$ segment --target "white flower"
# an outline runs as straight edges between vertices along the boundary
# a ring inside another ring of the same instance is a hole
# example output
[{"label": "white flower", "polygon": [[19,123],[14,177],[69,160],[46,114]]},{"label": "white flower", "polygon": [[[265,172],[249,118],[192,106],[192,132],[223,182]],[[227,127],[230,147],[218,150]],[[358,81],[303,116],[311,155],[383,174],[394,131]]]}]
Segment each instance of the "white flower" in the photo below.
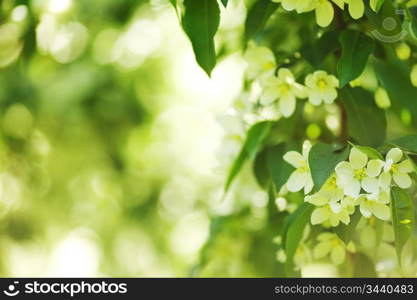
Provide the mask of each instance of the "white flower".
[{"label": "white flower", "polygon": [[352,252],[356,252],[355,245],[351,242],[347,245],[341,240],[340,240],[336,234],[325,232],[327,233],[321,233],[317,238],[318,242],[313,251],[315,259],[320,259],[325,257],[330,254],[331,261],[336,265],[340,265],[344,262],[346,255],[346,251]]},{"label": "white flower", "polygon": [[361,195],[358,199],[360,206],[359,206],[361,214],[366,218],[371,218],[369,217],[374,216],[379,219],[384,220],[389,220],[390,216],[390,210],[388,205],[390,202],[390,196],[389,192],[383,191],[377,194],[373,194]]},{"label": "white flower", "polygon": [[345,194],[352,197],[356,198],[360,195],[361,187],[368,193],[379,193],[379,186],[377,176],[379,176],[383,166],[383,162],[380,160],[370,160],[368,163],[368,158],[366,154],[354,147],[351,151],[349,157],[349,162],[340,162],[335,169],[337,175],[340,180],[340,184],[344,189]]},{"label": "white flower", "polygon": [[278,100],[278,108],[284,117],[289,117],[294,113],[296,105],[296,98],[303,98],[307,97],[305,87],[295,81],[294,77],[290,70],[285,68],[278,69],[278,76],[272,76],[268,78],[262,82],[263,86],[263,92],[261,95],[260,100],[261,104],[266,105],[270,104]]},{"label": "white flower", "polygon": [[392,178],[400,188],[406,189],[410,187],[412,183],[411,179],[408,173],[413,172],[413,167],[412,162],[408,159],[401,161],[403,157],[403,152],[398,148],[393,148],[387,153],[385,162],[383,165],[383,172],[379,178],[379,182],[382,187],[386,189],[390,187]]},{"label": "white flower", "polygon": [[334,227],[339,225],[340,223],[349,224],[350,222],[350,215],[354,213],[356,204],[354,199],[350,197],[345,197],[344,194],[343,189],[338,186],[336,176],[332,175],[318,192],[312,195],[305,197],[305,201],[317,206],[312,213],[311,218],[311,223],[314,225],[324,223]]},{"label": "white flower", "polygon": [[248,79],[252,80],[260,77],[260,78],[272,76],[275,70],[276,66],[276,62],[275,57],[273,53],[269,48],[260,46],[256,46],[254,43],[250,43],[249,47],[245,53],[244,58],[247,63],[246,75]]},{"label": "white flower", "polygon": [[334,75],[329,75],[324,71],[317,71],[312,74],[307,75],[305,81],[308,91],[308,98],[310,102],[314,105],[319,105],[323,102],[329,104],[333,103],[337,96],[337,92],[336,88],[338,87],[339,83],[338,79]]},{"label": "white flower", "polygon": [[304,188],[304,193],[307,194],[312,190],[314,184],[311,176],[310,169],[308,164],[308,160],[309,152],[311,148],[311,143],[307,140],[303,145],[303,149],[301,154],[295,151],[290,151],[285,154],[283,158],[287,162],[297,169],[290,175],[290,176],[286,184],[288,190],[292,192],[297,192]]}]

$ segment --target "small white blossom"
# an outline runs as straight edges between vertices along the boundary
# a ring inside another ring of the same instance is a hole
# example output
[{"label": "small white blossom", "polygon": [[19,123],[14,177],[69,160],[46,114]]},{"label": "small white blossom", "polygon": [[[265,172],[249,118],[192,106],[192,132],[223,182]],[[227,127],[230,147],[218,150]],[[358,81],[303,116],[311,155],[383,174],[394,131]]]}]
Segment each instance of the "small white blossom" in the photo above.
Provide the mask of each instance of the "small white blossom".
[{"label": "small white blossom", "polygon": [[325,257],[330,254],[331,261],[336,265],[340,265],[344,262],[346,255],[346,251],[352,252],[352,253],[356,252],[355,245],[351,242],[347,245],[341,240],[340,240],[336,234],[325,232],[327,233],[321,233],[317,238],[318,242],[313,251],[315,259],[320,259]]},{"label": "small white blossom", "polygon": [[262,82],[263,87],[263,91],[260,97],[260,102],[264,105],[268,105],[272,104],[277,101],[278,111],[285,117],[290,117],[294,113],[296,106],[296,98],[304,98],[307,96],[306,92],[305,87],[295,81],[294,77],[290,70],[286,68],[280,68],[278,72],[277,76],[272,76],[268,78]]},{"label": "small white blossom", "polygon": [[307,75],[305,80],[305,84],[307,88],[308,96],[308,100],[314,105],[319,105],[323,102],[327,104],[332,104],[337,97],[337,92],[336,88],[338,87],[339,83],[338,79],[334,75],[329,75],[324,71],[317,71],[312,74]]},{"label": "small white blossom", "polygon": [[371,194],[361,195],[358,199],[360,206],[360,211],[362,215],[366,218],[371,218],[369,217],[374,216],[379,219],[384,220],[389,220],[390,216],[390,211],[389,207],[390,199],[390,195],[387,191],[383,191],[377,194]]},{"label": "small white blossom", "polygon": [[304,188],[304,193],[307,194],[311,191],[314,185],[311,175],[310,170],[308,163],[308,158],[309,152],[311,148],[311,143],[307,140],[303,145],[303,149],[301,154],[295,151],[290,151],[285,154],[283,158],[287,162],[297,169],[290,175],[290,176],[286,184],[287,189],[291,192],[295,192],[299,191]]},{"label": "small white blossom", "polygon": [[368,156],[354,146],[351,151],[349,157],[349,162],[345,161],[338,164],[335,169],[337,175],[340,180],[340,184],[344,189],[346,195],[356,198],[358,197],[362,188],[369,193],[379,193],[379,186],[377,177],[382,170],[383,162],[379,160],[370,160],[368,163]]},{"label": "small white blossom", "polygon": [[386,189],[390,187],[392,179],[400,188],[405,189],[409,188],[412,184],[412,181],[409,175],[409,173],[413,172],[413,167],[412,163],[408,158],[402,161],[403,156],[403,152],[398,148],[393,148],[387,153],[385,162],[383,164],[383,172],[379,178],[379,182],[382,187]]}]

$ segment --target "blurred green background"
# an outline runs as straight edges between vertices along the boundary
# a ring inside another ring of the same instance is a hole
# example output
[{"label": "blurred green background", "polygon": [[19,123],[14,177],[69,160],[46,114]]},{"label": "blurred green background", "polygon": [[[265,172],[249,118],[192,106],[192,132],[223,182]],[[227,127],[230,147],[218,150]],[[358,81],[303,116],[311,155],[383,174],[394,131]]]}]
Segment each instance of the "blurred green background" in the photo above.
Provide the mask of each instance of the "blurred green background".
[{"label": "blurred green background", "polygon": [[[229,276],[284,276],[284,269],[277,259],[279,243],[275,237],[281,232],[284,218],[303,199],[298,193],[291,199],[274,201],[255,181],[251,164],[246,164],[229,193],[224,195],[224,185],[230,165],[240,149],[248,124],[254,121],[246,106],[249,93],[244,80],[245,63],[242,52],[242,38],[247,9],[254,1],[229,1],[227,9],[221,8],[221,23],[216,38],[218,61],[210,79],[196,64],[190,43],[183,32],[174,9],[167,0],[0,0],[0,276],[116,276],[120,277]],[[337,136],[340,125],[338,107],[330,106],[324,112],[305,104],[304,119],[296,123],[301,146],[302,138],[316,139]],[[293,15],[283,14],[267,32],[275,52],[294,55],[303,38],[297,33],[303,23]],[[397,115],[389,114],[389,136],[415,132],[406,110],[401,116],[406,129]],[[338,276],[336,268],[328,263],[318,262],[303,269],[303,276]],[[382,252],[380,274],[388,276],[395,265],[394,248]],[[375,89],[375,77],[366,71],[361,83]],[[409,256],[409,274],[415,275],[416,260]],[[314,19],[313,15],[302,16],[306,22]]]},{"label": "blurred green background", "polygon": [[141,1],[137,0],[35,0],[31,1],[3,0],[1,4],[0,31],[0,276],[279,276],[272,239],[276,233],[266,215],[267,196],[249,176],[239,190],[224,198],[223,186],[227,171],[240,146],[244,130],[242,123],[227,110],[242,88],[242,78],[245,65],[241,54],[235,52],[239,43],[246,11],[243,1],[231,2],[221,25],[218,41],[221,59],[210,80],[196,64],[190,44],[181,29],[174,10],[166,0]]}]

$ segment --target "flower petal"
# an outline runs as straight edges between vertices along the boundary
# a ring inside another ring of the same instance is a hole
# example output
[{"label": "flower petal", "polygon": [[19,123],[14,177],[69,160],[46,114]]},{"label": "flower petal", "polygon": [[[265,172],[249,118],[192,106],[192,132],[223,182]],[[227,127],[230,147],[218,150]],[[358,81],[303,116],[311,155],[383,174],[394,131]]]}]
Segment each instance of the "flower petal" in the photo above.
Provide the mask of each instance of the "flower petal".
[{"label": "flower petal", "polygon": [[335,171],[338,177],[343,180],[350,180],[354,175],[354,171],[351,164],[349,162],[343,161],[345,162],[341,162],[335,167]]},{"label": "flower petal", "polygon": [[320,105],[322,103],[322,99],[319,92],[313,89],[310,89],[308,93],[309,94],[309,98],[308,99],[310,103],[316,106]]},{"label": "flower petal", "polygon": [[366,177],[368,178],[364,178],[361,183],[363,189],[367,192],[373,194],[375,194],[379,192],[379,183],[377,178]]},{"label": "flower petal", "polygon": [[409,173],[413,171],[414,170],[412,162],[411,163],[410,159],[407,159],[402,162],[398,164],[398,171],[401,173]]},{"label": "flower petal", "polygon": [[380,160],[376,159],[374,159],[369,161],[367,167],[366,172],[368,176],[373,177],[379,176],[381,172],[384,165],[384,162]]},{"label": "flower petal", "polygon": [[283,159],[290,164],[296,168],[299,168],[305,166],[306,162],[304,157],[299,153],[295,151],[289,151],[284,155]]},{"label": "flower petal", "polygon": [[325,89],[321,94],[321,96],[324,102],[328,104],[330,104],[334,102],[334,101],[337,97],[337,93],[336,89],[332,88],[328,87],[330,88]]},{"label": "flower petal", "polygon": [[358,149],[356,148],[352,148],[352,149],[349,156],[349,161],[354,169],[361,169],[365,167],[367,163],[368,159],[367,155]]},{"label": "flower petal", "polygon": [[393,176],[394,181],[400,188],[405,189],[411,187],[412,183],[410,176],[406,173],[402,173],[398,172],[396,173],[394,173]]},{"label": "flower petal", "polygon": [[337,245],[332,249],[331,254],[331,258],[332,262],[336,265],[339,265],[343,263],[345,259],[346,252],[343,246],[341,245]]},{"label": "flower petal", "polygon": [[310,174],[309,174],[305,185],[304,188],[304,194],[306,194],[310,193],[314,186],[314,183]]},{"label": "flower petal", "polygon": [[328,199],[322,196],[318,193],[312,195],[304,197],[304,201],[307,202],[314,204],[316,206],[321,206],[326,205],[329,201]]},{"label": "flower petal", "polygon": [[364,200],[360,205],[360,211],[362,215],[366,218],[370,218],[372,215],[372,209],[370,204],[369,202],[371,201]]},{"label": "flower petal", "polygon": [[389,220],[390,216],[390,210],[388,206],[384,204],[375,202],[372,206],[372,211],[374,215],[378,218],[382,220]]},{"label": "flower petal", "polygon": [[364,12],[364,5],[363,0],[350,0],[349,3],[349,12],[352,18],[354,19],[358,19],[363,16]]},{"label": "flower petal", "polygon": [[319,26],[324,27],[328,26],[331,22],[332,21],[334,16],[334,12],[332,4],[328,1],[324,1],[326,2],[322,2],[317,6],[316,11],[316,21]]},{"label": "flower petal", "polygon": [[326,256],[330,253],[332,247],[331,243],[326,241],[327,242],[322,242],[317,244],[313,251],[313,254],[316,259],[320,259]]},{"label": "flower petal", "polygon": [[335,236],[335,234],[327,232],[323,232],[325,233],[322,233],[317,236],[317,240],[320,241],[327,241],[333,239]]},{"label": "flower petal", "polygon": [[361,186],[359,181],[355,179],[351,179],[351,180],[342,183],[342,185],[344,189],[345,194],[347,195],[355,198],[358,197],[360,192]]},{"label": "flower petal", "polygon": [[286,186],[287,184],[287,189],[291,192],[296,192],[301,190],[305,185],[307,181],[308,172],[302,172],[304,171],[295,170],[291,175],[288,180]]},{"label": "flower petal", "polygon": [[392,148],[387,154],[386,158],[389,159],[390,159],[395,163],[399,162],[401,159],[403,155],[403,153],[401,149],[397,148]]},{"label": "flower petal", "polygon": [[280,98],[279,105],[279,110],[282,114],[285,117],[289,117],[293,114],[295,110],[296,104],[295,96],[291,94],[287,94],[287,95]]},{"label": "flower petal", "polygon": [[390,173],[388,172],[384,172],[378,177],[379,184],[382,188],[387,189],[390,187],[392,178]]},{"label": "flower petal", "polygon": [[312,225],[320,224],[327,220],[328,219],[330,215],[330,211],[328,207],[319,207],[321,208],[316,208],[313,212],[311,216],[311,221]]}]

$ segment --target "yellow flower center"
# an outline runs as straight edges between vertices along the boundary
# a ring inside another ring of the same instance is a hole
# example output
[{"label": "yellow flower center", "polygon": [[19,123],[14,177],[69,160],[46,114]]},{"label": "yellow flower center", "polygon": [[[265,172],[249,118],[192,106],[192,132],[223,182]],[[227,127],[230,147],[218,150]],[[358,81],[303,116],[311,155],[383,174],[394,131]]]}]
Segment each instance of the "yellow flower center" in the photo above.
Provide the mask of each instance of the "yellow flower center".
[{"label": "yellow flower center", "polygon": [[290,89],[289,85],[287,83],[283,83],[279,86],[279,90],[281,94],[285,94],[288,93],[288,92]]},{"label": "yellow flower center", "polygon": [[307,164],[304,165],[299,168],[300,173],[301,172],[308,172],[309,170],[309,168]]},{"label": "yellow flower center", "polygon": [[323,89],[326,88],[327,84],[326,84],[325,80],[321,79],[322,80],[319,80],[317,84],[319,88],[319,89]]},{"label": "yellow flower center", "polygon": [[268,62],[264,64],[263,67],[264,70],[270,70],[274,68],[275,66],[273,62]]},{"label": "yellow flower center", "polygon": [[391,169],[392,173],[397,173],[398,171],[398,164],[392,164]]},{"label": "yellow flower center", "polygon": [[354,178],[358,180],[361,180],[365,178],[366,176],[366,172],[364,168],[360,169],[355,170],[354,174]]},{"label": "yellow flower center", "polygon": [[329,187],[332,188],[337,188],[337,186],[336,177],[331,177],[328,182]]},{"label": "yellow flower center", "polygon": [[333,247],[338,246],[340,242],[339,241],[337,238],[332,238],[330,242]]}]

